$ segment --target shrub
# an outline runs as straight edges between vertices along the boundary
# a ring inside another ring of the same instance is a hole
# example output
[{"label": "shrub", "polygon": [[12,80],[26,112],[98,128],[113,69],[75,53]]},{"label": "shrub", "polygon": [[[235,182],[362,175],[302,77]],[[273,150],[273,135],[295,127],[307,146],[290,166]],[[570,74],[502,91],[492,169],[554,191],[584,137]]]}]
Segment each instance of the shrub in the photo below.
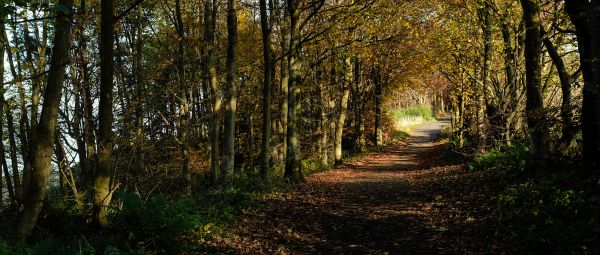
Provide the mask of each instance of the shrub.
[{"label": "shrub", "polygon": [[122,204],[122,209],[111,214],[111,220],[112,226],[121,236],[128,243],[127,247],[151,247],[155,249],[161,248],[169,252],[178,252],[185,248],[185,241],[187,237],[194,234],[196,230],[202,229],[206,222],[203,217],[199,213],[198,207],[192,199],[188,198],[181,198],[170,201],[163,195],[158,195],[144,200],[135,194],[120,191],[116,193],[116,202]]},{"label": "shrub", "polygon": [[495,174],[498,180],[491,180],[489,186],[496,185],[500,187],[500,191],[494,199],[497,203],[493,216],[497,236],[505,241],[506,248],[516,254],[570,254],[595,254],[600,252],[600,195],[597,181],[576,178],[575,170],[579,167],[576,162],[558,158],[544,164],[551,167],[534,171],[532,167],[533,162],[529,162],[529,148],[525,146],[515,146],[500,150],[492,150],[475,158],[467,167],[470,171],[478,171]]},{"label": "shrub", "polygon": [[514,174],[524,172],[527,165],[527,160],[529,157],[529,147],[522,145],[515,145],[503,150],[499,149],[493,149],[485,153],[474,158],[472,162],[467,165],[468,170],[473,171],[480,171],[503,172]]}]

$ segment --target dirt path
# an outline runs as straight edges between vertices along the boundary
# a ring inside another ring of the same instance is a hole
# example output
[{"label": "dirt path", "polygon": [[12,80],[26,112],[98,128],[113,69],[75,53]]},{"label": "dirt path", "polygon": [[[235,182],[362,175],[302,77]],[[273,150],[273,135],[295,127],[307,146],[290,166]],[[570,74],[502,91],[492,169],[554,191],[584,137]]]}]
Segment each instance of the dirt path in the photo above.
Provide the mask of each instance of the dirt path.
[{"label": "dirt path", "polygon": [[483,252],[483,243],[478,236],[478,226],[482,219],[477,217],[485,208],[485,198],[473,183],[478,179],[464,171],[462,165],[446,164],[442,159],[443,149],[435,139],[445,121],[424,124],[416,128],[407,143],[391,145],[382,152],[370,153],[353,162],[330,171],[313,175],[307,178],[307,182],[291,192],[275,194],[267,198],[259,211],[247,215],[241,220],[233,237],[215,241],[213,248],[220,253],[275,254],[458,254]]}]

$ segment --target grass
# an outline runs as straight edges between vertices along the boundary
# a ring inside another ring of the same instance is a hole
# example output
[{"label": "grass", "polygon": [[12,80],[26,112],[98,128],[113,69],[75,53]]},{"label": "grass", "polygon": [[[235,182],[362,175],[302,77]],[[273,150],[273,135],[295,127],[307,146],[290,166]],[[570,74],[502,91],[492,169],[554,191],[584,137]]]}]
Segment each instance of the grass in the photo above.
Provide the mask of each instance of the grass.
[{"label": "grass", "polygon": [[403,141],[410,136],[413,127],[422,123],[435,120],[432,112],[429,108],[422,106],[417,107],[411,107],[393,111],[394,126],[393,140]]}]

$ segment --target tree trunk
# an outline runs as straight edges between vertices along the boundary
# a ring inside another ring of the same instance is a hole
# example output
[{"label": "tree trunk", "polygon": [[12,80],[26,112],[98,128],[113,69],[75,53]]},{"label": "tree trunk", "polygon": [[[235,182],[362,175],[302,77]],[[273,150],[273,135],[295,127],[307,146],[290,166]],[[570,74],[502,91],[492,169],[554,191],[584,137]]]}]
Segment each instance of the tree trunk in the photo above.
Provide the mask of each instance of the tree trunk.
[{"label": "tree trunk", "polygon": [[492,24],[489,3],[485,2],[483,4],[483,8],[479,8],[479,17],[483,34],[483,41],[484,47],[483,52],[483,61],[481,81],[481,85],[477,91],[477,102],[478,106],[477,113],[477,126],[479,145],[485,145],[487,139],[486,118],[491,119],[497,116],[490,116],[490,113],[497,114],[497,112],[489,108],[494,107],[490,105],[488,89],[490,85],[489,82],[489,78],[491,70],[492,39]]},{"label": "tree trunk", "polygon": [[176,24],[176,29],[178,37],[178,48],[176,60],[177,71],[178,77],[177,77],[180,93],[179,101],[180,101],[178,114],[179,118],[178,140],[179,141],[182,159],[182,171],[185,181],[184,192],[187,196],[192,194],[192,181],[191,172],[189,166],[190,157],[189,154],[189,139],[188,135],[189,131],[189,118],[190,100],[189,89],[186,85],[185,77],[184,54],[184,30],[181,9],[181,0],[175,0]]},{"label": "tree trunk", "polygon": [[317,86],[319,97],[319,102],[321,107],[319,113],[320,113],[319,132],[320,134],[319,149],[321,160],[322,165],[329,165],[328,150],[328,143],[329,123],[329,119],[328,114],[330,110],[329,105],[329,99],[325,89],[321,80],[317,80]]},{"label": "tree trunk", "polygon": [[567,0],[565,3],[566,10],[575,26],[578,44],[578,49],[580,57],[580,63],[584,79],[583,96],[583,103],[581,120],[582,124],[583,152],[583,156],[584,166],[581,172],[584,175],[590,175],[597,174],[600,170],[600,136],[597,131],[600,130],[600,116],[599,112],[600,108],[600,63],[592,60],[599,58],[600,50],[600,27],[598,26],[600,11],[600,3],[597,1],[590,2],[585,0]]},{"label": "tree trunk", "polygon": [[536,159],[541,160],[548,158],[550,151],[550,140],[549,129],[545,122],[545,116],[541,84],[542,66],[541,67],[542,41],[540,28],[541,24],[540,19],[540,4],[539,0],[521,0],[526,28],[525,49],[526,71],[526,113],[527,121],[532,147],[532,154]]},{"label": "tree trunk", "polygon": [[506,81],[508,87],[509,93],[508,103],[503,111],[505,121],[504,126],[501,130],[504,134],[505,144],[510,145],[511,141],[511,134],[510,130],[511,122],[511,116],[516,110],[519,101],[517,93],[517,65],[513,46],[512,45],[512,39],[506,13],[502,13],[501,16],[500,25],[502,34],[503,42],[504,65]]},{"label": "tree trunk", "polygon": [[99,140],[97,173],[95,179],[94,215],[96,223],[103,227],[108,226],[108,207],[112,197],[111,185],[110,184],[112,172],[112,134],[113,112],[112,108],[113,102],[113,93],[114,53],[114,11],[113,0],[101,0],[101,7],[100,48],[100,84],[99,121],[98,140]]},{"label": "tree trunk", "polygon": [[204,19],[206,32],[205,41],[206,54],[205,57],[205,72],[207,83],[208,83],[212,93],[212,115],[209,122],[210,150],[210,159],[211,163],[210,167],[212,184],[216,184],[219,179],[219,152],[220,124],[221,100],[218,85],[217,70],[215,56],[215,30],[216,16],[218,5],[217,0],[205,1],[205,15]]},{"label": "tree trunk", "polygon": [[134,57],[135,87],[135,96],[136,100],[135,105],[135,156],[134,166],[136,169],[136,175],[138,176],[142,175],[145,171],[143,147],[144,143],[144,135],[143,124],[144,109],[143,104],[144,96],[143,96],[145,88],[142,59],[143,55],[142,49],[143,43],[143,31],[142,22],[143,18],[142,11],[142,7],[138,5],[137,9],[135,53]]},{"label": "tree trunk", "polygon": [[375,146],[382,146],[383,144],[382,116],[382,105],[383,93],[382,80],[381,80],[379,67],[375,67],[376,69],[374,74],[375,96],[375,134]]},{"label": "tree trunk", "polygon": [[355,98],[354,102],[355,106],[355,130],[357,139],[356,142],[357,150],[362,153],[365,149],[366,143],[365,132],[365,127],[363,119],[363,113],[365,101],[363,93],[361,89],[362,85],[361,76],[361,64],[360,59],[357,57],[353,59],[353,81],[355,89]]},{"label": "tree trunk", "polygon": [[36,223],[43,204],[47,184],[51,170],[51,164],[52,148],[54,141],[54,136],[57,124],[58,109],[60,101],[63,83],[65,78],[65,70],[66,64],[69,58],[71,17],[72,0],[61,0],[57,2],[69,11],[57,11],[56,23],[54,33],[54,47],[44,95],[44,99],[42,111],[39,122],[36,129],[37,136],[46,138],[36,140],[32,147],[32,153],[30,158],[32,161],[32,173],[31,180],[26,190],[23,202],[23,209],[19,217],[16,228],[17,237],[22,239],[28,237]]},{"label": "tree trunk", "polygon": [[556,67],[559,77],[561,86],[562,98],[561,110],[562,128],[562,132],[561,143],[566,147],[571,147],[575,141],[575,135],[577,131],[577,128],[572,120],[573,116],[571,102],[571,87],[572,79],[566,68],[566,66],[558,51],[548,36],[543,29],[541,26],[543,39],[543,43]]},{"label": "tree trunk", "polygon": [[[6,188],[9,194],[10,203],[13,204],[16,200],[15,191],[9,171],[5,156],[5,147],[3,142],[0,146],[0,151],[1,163],[0,167],[2,168],[5,178],[6,184]],[[4,90],[3,85],[0,88],[0,137],[4,138],[4,125],[2,117],[4,109],[6,105],[4,97]],[[0,50],[0,59],[3,59],[3,51],[5,50]],[[4,187],[0,185],[0,193],[4,193]],[[0,71],[4,71],[3,64],[0,64]],[[0,78],[0,84],[3,84],[3,78]],[[0,183],[5,181],[0,178]],[[0,201],[0,205],[2,204]]]},{"label": "tree trunk", "polygon": [[268,19],[267,8],[267,4],[266,0],[260,0],[260,10],[261,26],[263,49],[263,103],[262,107],[263,113],[263,126],[262,135],[260,172],[262,177],[266,178],[269,172],[271,137],[271,93],[271,74],[272,66],[271,59],[272,61],[271,50],[271,30]]},{"label": "tree trunk", "polygon": [[236,62],[237,32],[237,16],[236,12],[237,6],[237,0],[228,0],[227,22],[228,40],[227,46],[226,69],[225,96],[224,134],[223,145],[223,152],[222,169],[223,179],[227,179],[231,178],[234,172],[235,158],[235,123],[237,99],[235,82]]},{"label": "tree trunk", "polygon": [[[18,183],[13,187],[12,179],[9,173],[8,166],[5,156],[4,131],[3,119],[2,118],[5,110],[7,117],[11,115],[9,106],[5,99],[4,95],[5,91],[4,84],[4,75],[5,70],[4,61],[0,64],[0,140],[2,140],[2,144],[0,144],[0,157],[2,157],[2,166],[6,181],[6,187],[8,191],[11,204],[13,204],[16,200],[17,189]],[[5,51],[10,48],[7,41],[2,37],[0,41],[0,59],[4,60],[5,55]],[[4,17],[0,17],[0,32],[4,33],[5,28],[4,21]],[[0,178],[0,193],[3,193],[4,189],[3,182],[2,178]],[[2,205],[2,194],[0,194],[0,205]],[[12,162],[13,170],[16,162]],[[12,139],[11,142],[15,142]]]},{"label": "tree trunk", "polygon": [[336,125],[335,136],[335,163],[339,165],[342,161],[342,144],[343,132],[345,121],[347,114],[348,103],[350,91],[350,87],[352,82],[352,71],[351,58],[347,57],[345,60],[345,76],[342,85],[343,87],[341,100],[340,98],[339,112]]},{"label": "tree trunk", "polygon": [[290,44],[289,25],[288,21],[289,17],[289,8],[285,8],[283,20],[280,28],[281,30],[281,46],[283,53],[280,70],[281,75],[280,79],[281,85],[281,112],[280,116],[281,120],[281,131],[280,129],[281,143],[280,160],[284,160],[287,153],[287,138],[288,116],[289,109],[288,107],[289,87],[290,79],[289,60],[291,52],[289,52],[290,48]]},{"label": "tree trunk", "polygon": [[16,199],[19,200],[22,195],[22,188],[20,179],[20,175],[18,165],[17,153],[17,149],[15,137],[15,133],[14,122],[11,110],[10,104],[7,104],[7,110],[5,110],[5,116],[6,116],[9,135],[10,153],[12,171],[13,181],[13,187],[14,185]]},{"label": "tree trunk", "polygon": [[287,5],[289,13],[290,35],[288,66],[289,73],[288,92],[288,100],[287,129],[286,138],[287,142],[286,161],[285,165],[284,178],[296,182],[305,181],[301,170],[300,159],[300,146],[298,138],[299,116],[301,112],[298,97],[300,92],[301,70],[301,63],[300,59],[301,45],[298,28],[298,22],[300,15],[300,11],[297,0],[288,0]]},{"label": "tree trunk", "polygon": [[587,89],[584,88],[585,94],[590,94],[587,101],[592,101],[587,104],[586,108],[592,108],[583,111],[590,115],[593,111],[593,116],[586,116],[583,120],[586,126],[586,131],[584,134],[584,141],[589,140],[584,146],[584,161],[593,175],[597,176],[600,171],[600,136],[597,131],[600,130],[600,25],[600,1],[591,1],[588,13],[590,25],[589,25],[591,37],[590,48],[591,50],[589,60],[591,64],[591,73],[592,75],[590,83]]},{"label": "tree trunk", "polygon": [[[29,130],[28,115],[26,107],[26,93],[22,82],[21,59],[20,54],[15,54],[16,66],[13,61],[13,56],[11,50],[6,50],[8,58],[8,62],[10,66],[11,75],[17,79],[15,83],[19,94],[19,131],[18,136],[20,143],[20,151],[23,162],[23,175],[22,182],[16,185],[21,187],[21,191],[19,194],[18,200],[22,200],[24,195],[24,191],[29,183],[31,172],[31,164],[29,146],[31,141],[27,137]],[[19,47],[20,43],[15,22],[11,26],[15,47]],[[2,35],[3,40],[8,42],[8,35],[6,29]]]}]

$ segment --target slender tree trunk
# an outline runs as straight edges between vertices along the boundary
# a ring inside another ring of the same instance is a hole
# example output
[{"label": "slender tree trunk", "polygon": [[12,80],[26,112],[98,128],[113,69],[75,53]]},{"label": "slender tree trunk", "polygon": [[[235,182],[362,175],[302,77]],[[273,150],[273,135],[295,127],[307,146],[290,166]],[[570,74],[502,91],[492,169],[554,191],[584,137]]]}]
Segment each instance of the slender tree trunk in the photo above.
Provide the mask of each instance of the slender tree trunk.
[{"label": "slender tree trunk", "polygon": [[267,0],[260,0],[260,10],[261,26],[263,49],[263,104],[262,108],[263,112],[263,128],[262,133],[261,156],[261,164],[260,168],[262,177],[266,178],[269,172],[271,137],[271,88],[272,84],[271,75],[272,66],[271,59],[272,61],[271,50],[271,30],[268,19],[267,8]]},{"label": "slender tree trunk", "polygon": [[287,153],[287,134],[289,105],[288,101],[289,93],[290,73],[289,64],[290,56],[291,52],[289,52],[290,47],[289,22],[288,24],[289,16],[289,8],[285,8],[283,20],[280,25],[281,33],[281,49],[283,49],[280,72],[281,92],[281,115],[280,113],[281,121],[281,131],[280,129],[281,143],[280,160],[284,160]]},{"label": "slender tree trunk", "polygon": [[22,189],[18,164],[17,153],[17,147],[16,143],[15,134],[14,122],[11,110],[10,104],[7,104],[7,110],[5,110],[5,114],[7,121],[10,149],[11,166],[12,168],[13,184],[15,191],[15,196],[18,201],[22,195]]},{"label": "slender tree trunk", "polygon": [[205,75],[207,75],[207,81],[210,85],[212,95],[212,114],[209,125],[210,146],[211,176],[211,183],[216,184],[220,178],[219,163],[220,118],[221,104],[222,104],[218,86],[217,70],[215,56],[215,30],[216,16],[218,5],[216,0],[205,2],[205,31],[206,29],[205,44],[206,51],[205,60]]},{"label": "slender tree trunk", "polygon": [[[6,161],[5,152],[5,147],[3,142],[0,146],[0,155],[2,163],[0,166],[2,168],[5,178],[6,184],[6,188],[9,194],[9,198],[12,205],[16,201],[15,190],[13,186],[12,180],[8,169],[8,165]],[[4,138],[4,125],[2,116],[5,109],[6,103],[4,97],[4,88],[1,84],[0,91],[0,138]],[[0,52],[0,59],[3,59],[4,55],[4,51],[3,48]],[[4,69],[4,64],[0,64],[0,73],[3,73]],[[0,193],[4,193],[4,187],[0,185]],[[4,83],[3,76],[0,80],[0,84]],[[0,178],[0,183],[5,181]],[[2,204],[0,201],[0,205]]]},{"label": "slender tree trunk", "polygon": [[136,33],[134,69],[135,75],[135,96],[136,100],[135,105],[135,161],[136,175],[138,176],[142,175],[145,171],[143,147],[144,143],[143,116],[144,116],[143,97],[145,86],[142,61],[143,54],[142,50],[143,42],[143,31],[142,22],[143,18],[142,13],[142,7],[138,5],[137,10]]},{"label": "slender tree trunk", "polygon": [[382,116],[382,105],[383,93],[382,80],[381,80],[379,67],[376,66],[374,71],[375,99],[375,146],[382,146],[383,144]]},{"label": "slender tree trunk", "polygon": [[[88,190],[92,185],[95,174],[96,162],[96,146],[94,130],[94,120],[92,115],[93,109],[92,89],[91,86],[88,55],[87,44],[87,36],[85,32],[85,25],[88,20],[87,15],[80,15],[79,26],[78,30],[79,35],[78,50],[76,58],[81,77],[81,93],[83,125],[83,138],[84,148],[80,151],[86,155],[80,155],[80,161],[82,161],[80,174],[79,176],[82,188]],[[82,12],[87,9],[87,0],[81,0],[79,10]]]},{"label": "slender tree trunk", "polygon": [[497,114],[497,112],[491,109],[491,106],[488,97],[490,96],[488,92],[491,68],[492,40],[492,26],[490,8],[488,1],[484,1],[483,8],[479,8],[479,17],[483,34],[483,42],[484,46],[483,55],[483,61],[481,81],[481,85],[477,91],[478,112],[477,124],[478,136],[480,145],[484,145],[487,139],[487,135],[486,122],[485,124],[486,117],[489,119],[496,118],[496,116],[489,116],[492,114]]},{"label": "slender tree trunk", "polygon": [[226,66],[225,100],[224,131],[222,169],[223,179],[230,179],[234,172],[235,156],[235,123],[237,99],[235,82],[236,62],[237,32],[237,0],[228,0],[227,24],[228,36]]},{"label": "slender tree trunk", "polygon": [[113,95],[114,51],[114,8],[112,0],[101,0],[101,7],[100,50],[100,87],[99,120],[98,138],[99,142],[98,155],[98,163],[95,181],[94,214],[96,223],[103,227],[108,226],[108,207],[112,197],[111,184],[110,186],[112,171],[112,133],[113,113],[112,109],[113,101]]},{"label": "slender tree trunk", "polygon": [[526,71],[526,93],[527,97],[526,102],[526,114],[528,127],[530,134],[530,138],[532,145],[532,154],[539,160],[545,159],[549,157],[550,149],[550,140],[549,129],[545,122],[545,116],[541,84],[542,66],[541,67],[542,40],[540,28],[541,24],[540,19],[540,4],[539,0],[521,0],[526,28],[525,49]]},{"label": "slender tree trunk", "polygon": [[357,57],[353,59],[353,73],[354,92],[355,120],[355,130],[357,139],[356,142],[357,149],[359,152],[363,152],[365,148],[366,144],[365,133],[364,134],[365,127],[363,119],[363,110],[364,100],[361,98],[364,96],[361,90],[362,85],[361,80],[361,64],[360,59]]},{"label": "slender tree trunk", "polygon": [[317,82],[317,86],[319,97],[319,102],[321,107],[319,113],[320,113],[319,132],[320,134],[319,149],[321,160],[322,165],[329,165],[328,150],[328,145],[329,121],[328,114],[330,110],[329,107],[329,100],[326,89],[323,87],[323,83],[320,79]]},{"label": "slender tree trunk", "polygon": [[[4,111],[6,111],[7,120],[9,120],[8,116],[12,116],[10,108],[4,97],[5,90],[4,83],[4,75],[5,70],[4,61],[0,64],[0,140],[2,140],[2,144],[0,146],[0,157],[2,157],[2,164],[0,167],[4,168],[4,173],[6,181],[6,187],[8,191],[11,204],[15,204],[13,203],[16,202],[16,194],[19,194],[18,189],[18,182],[13,186],[12,178],[9,173],[8,166],[5,156],[4,131],[3,119]],[[5,51],[10,48],[6,39],[7,38],[2,37],[0,41],[0,59],[4,60],[5,55]],[[0,32],[4,34],[5,30],[4,19],[6,17],[0,17]],[[4,181],[0,177],[0,193],[3,193],[4,189],[3,183]],[[13,139],[10,144],[13,145],[14,139],[14,134],[9,134]],[[12,162],[13,172],[16,162]],[[2,200],[2,194],[0,194],[0,201]],[[8,132],[11,132],[10,127]],[[12,156],[10,160],[13,160]],[[1,206],[2,202],[0,202]],[[18,175],[18,169],[17,172]]]},{"label": "slender tree trunk", "polygon": [[511,115],[515,112],[518,105],[517,76],[515,50],[512,45],[512,39],[506,13],[502,13],[501,16],[500,24],[503,41],[504,67],[505,71],[506,83],[508,87],[509,93],[508,103],[507,103],[506,107],[502,113],[505,115],[505,121],[503,129],[504,139],[507,145],[511,145]]},{"label": "slender tree trunk", "polygon": [[51,170],[51,164],[52,148],[54,141],[54,136],[57,124],[58,109],[60,101],[63,83],[65,78],[65,70],[66,64],[69,58],[71,17],[72,0],[60,0],[58,3],[68,10],[68,13],[57,11],[56,23],[54,33],[54,47],[51,59],[50,69],[48,73],[48,80],[46,86],[42,111],[39,124],[36,129],[37,136],[46,138],[36,140],[32,147],[32,155],[31,155],[33,175],[25,193],[23,203],[23,209],[19,217],[16,228],[17,238],[24,238],[28,237],[36,223],[43,204],[47,184]]},{"label": "slender tree trunk", "polygon": [[[20,54],[16,54],[14,59],[11,50],[6,50],[8,58],[8,62],[10,66],[11,75],[16,79],[16,85],[19,96],[19,131],[18,136],[20,143],[20,151],[23,162],[23,178],[21,184],[20,182],[21,189],[18,200],[22,200],[22,198],[29,182],[31,174],[31,167],[30,152],[29,150],[31,141],[28,137],[30,126],[29,128],[28,115],[26,105],[25,90],[22,82],[21,59]],[[17,33],[16,23],[15,25],[14,21],[11,27],[13,36],[14,46],[18,48],[20,44],[19,37]],[[8,36],[6,30],[5,30],[2,36],[7,42]],[[16,67],[15,65],[13,61],[16,60]]]},{"label": "slender tree trunk", "polygon": [[572,120],[573,116],[571,102],[571,87],[572,79],[566,68],[565,64],[553,43],[545,32],[542,26],[541,30],[543,37],[543,43],[549,54],[557,70],[561,84],[562,100],[561,108],[562,130],[561,144],[562,144],[566,147],[572,146],[575,141],[575,136],[577,129]]},{"label": "slender tree trunk", "polygon": [[189,144],[188,140],[189,126],[190,97],[189,89],[185,82],[184,49],[184,39],[185,41],[183,23],[181,11],[181,0],[175,0],[176,24],[176,29],[178,37],[178,48],[176,60],[178,79],[177,79],[180,91],[180,101],[178,114],[179,116],[179,127],[178,131],[179,141],[182,159],[182,170],[185,180],[184,193],[187,195],[191,195],[192,191],[192,181],[191,172],[189,166],[190,157],[189,154]]},{"label": "slender tree trunk", "polygon": [[347,116],[348,100],[349,100],[350,88],[352,81],[352,71],[351,58],[347,57],[345,60],[345,75],[343,83],[342,95],[339,107],[340,111],[338,115],[336,126],[335,135],[335,163],[338,164],[342,162],[342,143],[343,133],[345,122]]}]

